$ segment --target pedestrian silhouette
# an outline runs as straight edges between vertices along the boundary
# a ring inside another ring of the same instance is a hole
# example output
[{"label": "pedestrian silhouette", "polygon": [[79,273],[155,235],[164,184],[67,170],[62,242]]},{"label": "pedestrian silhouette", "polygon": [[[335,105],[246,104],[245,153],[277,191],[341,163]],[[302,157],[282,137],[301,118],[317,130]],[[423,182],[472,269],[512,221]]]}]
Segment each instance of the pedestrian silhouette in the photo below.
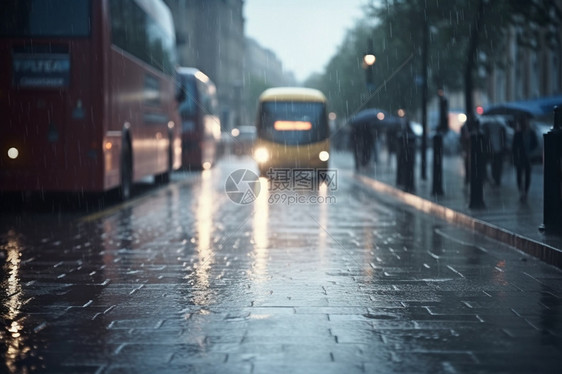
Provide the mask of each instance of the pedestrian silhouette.
[{"label": "pedestrian silhouette", "polygon": [[373,141],[374,141],[372,132],[368,122],[362,121],[358,123],[352,123],[352,127],[351,138],[352,143],[351,145],[353,149],[355,164],[355,170],[359,170],[362,166],[363,167],[367,166],[372,156],[371,156],[373,148]]},{"label": "pedestrian silhouette", "polygon": [[467,186],[470,182],[470,164],[469,160],[470,156],[470,132],[467,123],[464,123],[460,130],[460,139],[459,139],[461,147],[462,154],[464,166],[464,182]]},{"label": "pedestrian silhouette", "polygon": [[372,157],[373,161],[375,164],[378,163],[378,159],[379,137],[378,131],[376,129],[372,129],[374,133],[372,134],[373,140],[372,153]]},{"label": "pedestrian silhouette", "polygon": [[527,116],[521,116],[517,118],[516,124],[517,128],[513,138],[512,149],[513,157],[513,161],[516,171],[517,184],[520,195],[520,201],[525,203],[531,182],[531,157],[538,147],[538,143],[537,136],[534,131],[530,128],[529,120]]},{"label": "pedestrian silhouette", "polygon": [[411,127],[411,124],[408,118],[402,116],[401,121],[400,131],[398,135],[398,143],[399,145],[397,157],[397,177],[396,184],[406,191],[411,192],[415,191],[414,174],[416,144],[415,135]]},{"label": "pedestrian silhouette", "polygon": [[486,149],[488,153],[488,159],[491,165],[491,172],[493,181],[496,186],[500,186],[503,168],[503,161],[505,148],[506,134],[506,126],[501,119],[494,116],[486,117],[487,116],[481,118],[483,131],[486,144]]},{"label": "pedestrian silhouette", "polygon": [[398,144],[398,136],[399,130],[398,126],[390,126],[386,129],[385,136],[386,144],[388,156],[388,160],[387,160],[389,167],[392,162],[392,158],[397,154]]},{"label": "pedestrian silhouette", "polygon": [[449,130],[449,122],[448,118],[449,110],[448,101],[444,94],[443,88],[438,90],[439,106],[439,122],[437,128],[437,130],[443,134],[447,133]]}]

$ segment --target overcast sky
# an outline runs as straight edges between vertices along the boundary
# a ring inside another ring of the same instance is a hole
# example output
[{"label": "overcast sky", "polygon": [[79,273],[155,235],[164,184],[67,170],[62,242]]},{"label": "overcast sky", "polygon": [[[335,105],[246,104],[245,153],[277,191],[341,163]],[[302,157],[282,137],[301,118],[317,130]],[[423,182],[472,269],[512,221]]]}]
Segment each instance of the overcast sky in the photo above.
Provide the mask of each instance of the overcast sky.
[{"label": "overcast sky", "polygon": [[254,39],[262,46],[274,51],[283,64],[285,70],[292,71],[300,82],[313,73],[322,71],[343,40],[347,30],[352,28],[357,20],[362,17],[362,6],[367,0],[245,0],[244,5],[245,27],[246,35]]}]

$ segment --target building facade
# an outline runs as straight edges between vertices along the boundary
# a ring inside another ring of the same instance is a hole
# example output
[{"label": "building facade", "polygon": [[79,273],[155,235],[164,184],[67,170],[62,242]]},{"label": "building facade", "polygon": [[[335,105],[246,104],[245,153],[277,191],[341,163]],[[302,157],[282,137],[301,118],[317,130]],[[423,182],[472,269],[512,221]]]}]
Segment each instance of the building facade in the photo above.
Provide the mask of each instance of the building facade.
[{"label": "building facade", "polygon": [[246,75],[252,74],[260,77],[263,81],[272,86],[295,84],[294,79],[290,73],[285,73],[283,69],[283,65],[281,61],[273,51],[262,46],[256,41],[250,38],[246,38],[245,67]]},{"label": "building facade", "polygon": [[558,30],[558,45],[550,45],[544,37],[536,41],[536,46],[532,48],[523,46],[517,43],[517,29],[511,29],[504,45],[504,57],[500,66],[493,68],[487,77],[487,85],[486,90],[487,98],[490,103],[497,103],[531,99],[562,94],[562,31]]},{"label": "building facade", "polygon": [[242,106],[241,96],[243,87],[244,33],[243,0],[165,0],[172,12],[176,29],[177,47],[179,64],[183,66],[196,67],[206,74],[216,84],[220,108],[221,125],[225,131],[239,125],[241,120]]},{"label": "building facade", "polygon": [[283,65],[281,61],[274,52],[269,49],[262,46],[255,40],[250,38],[246,38],[245,47],[244,72],[244,81],[243,110],[242,117],[245,124],[249,124],[253,122],[257,106],[258,97],[264,89],[277,86],[293,86],[297,84],[294,74],[283,69]]}]

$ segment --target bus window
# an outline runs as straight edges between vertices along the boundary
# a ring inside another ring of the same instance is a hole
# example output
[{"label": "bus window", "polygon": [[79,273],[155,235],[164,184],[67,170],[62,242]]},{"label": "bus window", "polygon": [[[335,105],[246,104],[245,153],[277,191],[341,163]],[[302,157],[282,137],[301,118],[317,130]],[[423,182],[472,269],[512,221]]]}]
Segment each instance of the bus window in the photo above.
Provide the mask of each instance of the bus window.
[{"label": "bus window", "polygon": [[174,31],[168,27],[165,23],[157,21],[150,13],[148,9],[144,9],[136,1],[110,0],[110,8],[112,16],[112,40],[114,44],[138,58],[146,62],[158,70],[170,75],[174,73],[175,64],[176,60],[174,38],[169,36],[174,35]]},{"label": "bus window", "polygon": [[179,105],[180,115],[185,118],[196,115],[197,103],[196,90],[194,81],[189,79],[182,79],[181,88],[184,93],[183,100]]},{"label": "bus window", "polygon": [[40,36],[47,37],[51,36],[80,37],[89,36],[90,32],[91,19],[90,12],[90,0],[20,0],[16,1],[2,1],[2,7],[3,9],[0,14],[0,35],[13,37],[18,36],[24,37]]},{"label": "bus window", "polygon": [[323,140],[328,137],[328,129],[325,114],[325,104],[317,102],[280,102],[266,102],[262,103],[260,123],[258,136],[266,140],[289,145],[308,144]]}]

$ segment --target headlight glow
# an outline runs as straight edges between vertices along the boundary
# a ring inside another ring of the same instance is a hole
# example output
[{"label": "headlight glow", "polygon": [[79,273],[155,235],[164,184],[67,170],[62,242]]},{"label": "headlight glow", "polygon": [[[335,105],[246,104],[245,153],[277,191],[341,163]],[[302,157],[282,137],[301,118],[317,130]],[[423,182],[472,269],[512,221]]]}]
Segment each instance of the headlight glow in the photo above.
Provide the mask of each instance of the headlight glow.
[{"label": "headlight glow", "polygon": [[330,157],[329,152],[325,151],[321,151],[319,154],[319,159],[324,162],[327,161],[328,161],[329,157]]},{"label": "headlight glow", "polygon": [[9,148],[7,153],[9,158],[11,159],[15,159],[19,156],[19,152],[17,148],[14,147],[10,147],[12,148]]},{"label": "headlight glow", "polygon": [[260,148],[257,148],[254,153],[254,159],[259,163],[264,163],[268,161],[269,159],[269,153],[267,149],[265,148]]}]

